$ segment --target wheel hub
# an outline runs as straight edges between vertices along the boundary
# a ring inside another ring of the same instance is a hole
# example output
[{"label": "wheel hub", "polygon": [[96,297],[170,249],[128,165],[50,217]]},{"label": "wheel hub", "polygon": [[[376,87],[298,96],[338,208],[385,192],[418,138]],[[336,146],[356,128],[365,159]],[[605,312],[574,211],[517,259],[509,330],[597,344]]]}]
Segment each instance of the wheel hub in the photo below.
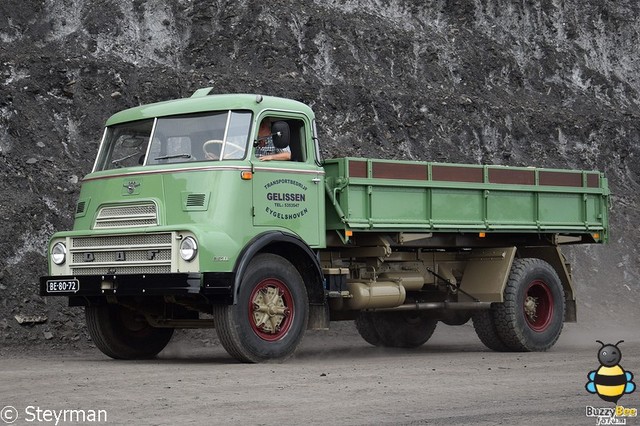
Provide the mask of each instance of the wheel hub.
[{"label": "wheel hub", "polygon": [[554,310],[553,307],[553,297],[549,287],[543,280],[535,280],[529,284],[523,303],[523,309],[528,326],[535,332],[545,332],[551,324]]},{"label": "wheel hub", "polygon": [[122,308],[119,310],[120,320],[123,326],[128,330],[134,332],[139,332],[147,328],[148,328],[148,323],[145,319],[143,315],[138,314],[131,310],[126,308]]},{"label": "wheel hub", "polygon": [[528,296],[525,300],[524,305],[524,309],[526,314],[529,318],[531,321],[535,321],[537,316],[536,314],[537,304],[537,298],[530,296]]},{"label": "wheel hub", "polygon": [[285,335],[291,323],[292,310],[291,312],[292,300],[291,295],[285,285],[281,282],[277,280],[265,280],[254,289],[250,302],[250,318],[252,327],[257,334],[262,338],[266,340],[277,340]]}]

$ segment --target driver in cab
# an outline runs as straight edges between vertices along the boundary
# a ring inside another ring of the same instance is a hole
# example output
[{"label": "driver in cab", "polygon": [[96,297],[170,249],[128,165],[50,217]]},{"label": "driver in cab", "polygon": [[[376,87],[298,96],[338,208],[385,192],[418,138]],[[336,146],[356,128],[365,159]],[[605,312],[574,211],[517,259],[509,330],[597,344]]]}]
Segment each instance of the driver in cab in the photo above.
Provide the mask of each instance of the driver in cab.
[{"label": "driver in cab", "polygon": [[291,160],[291,152],[289,147],[287,146],[283,148],[277,148],[274,144],[273,139],[273,135],[271,127],[271,122],[269,118],[265,118],[261,122],[258,133],[258,137],[255,152],[256,157],[261,161],[270,161],[275,160],[286,161]]}]

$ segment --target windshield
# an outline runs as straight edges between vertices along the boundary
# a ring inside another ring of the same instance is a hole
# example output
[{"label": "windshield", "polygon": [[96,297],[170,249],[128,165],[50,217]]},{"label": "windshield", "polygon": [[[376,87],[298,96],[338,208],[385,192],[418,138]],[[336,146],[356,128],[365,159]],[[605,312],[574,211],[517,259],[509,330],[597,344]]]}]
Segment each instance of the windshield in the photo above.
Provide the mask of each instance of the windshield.
[{"label": "windshield", "polygon": [[201,161],[215,161],[244,159],[246,152],[251,120],[251,113],[242,111],[227,111],[212,113],[165,117],[115,125],[108,127],[96,165],[96,171],[135,166],[179,163]]}]

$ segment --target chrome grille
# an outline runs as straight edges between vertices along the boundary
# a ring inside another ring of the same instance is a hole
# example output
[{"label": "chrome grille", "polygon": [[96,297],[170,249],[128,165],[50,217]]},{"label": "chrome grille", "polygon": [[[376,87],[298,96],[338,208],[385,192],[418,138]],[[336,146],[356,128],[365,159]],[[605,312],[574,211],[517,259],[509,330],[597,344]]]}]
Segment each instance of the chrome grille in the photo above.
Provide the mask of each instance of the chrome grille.
[{"label": "chrome grille", "polygon": [[154,226],[158,225],[156,204],[152,203],[146,203],[144,204],[109,206],[100,208],[94,225],[94,229],[138,227],[150,226]]},{"label": "chrome grille", "polygon": [[172,238],[171,233],[164,233],[160,234],[146,234],[124,235],[112,236],[78,237],[72,239],[72,248],[89,248],[94,247],[98,248],[116,246],[120,246],[124,247],[131,246],[149,246],[151,247],[159,245],[171,245]]},{"label": "chrome grille", "polygon": [[[163,250],[155,249],[157,250],[133,251],[128,251],[124,252],[124,261],[129,262],[144,262],[156,260],[157,261],[171,261],[171,249],[161,249]],[[93,262],[102,263],[115,261],[114,256],[115,251],[108,251],[91,253],[91,259],[93,260],[87,261],[85,258],[85,253],[81,252],[74,252],[71,260],[75,263],[84,263]]]},{"label": "chrome grille", "polygon": [[79,237],[71,238],[70,250],[70,268],[73,275],[134,274],[170,273],[172,256],[172,233],[163,233],[159,234],[144,234]]},{"label": "chrome grille", "polygon": [[172,268],[168,265],[158,266],[146,265],[148,266],[121,266],[116,269],[115,268],[101,267],[97,267],[77,269],[74,270],[73,274],[78,276],[85,275],[112,275],[119,274],[117,275],[126,274],[155,274],[170,273]]}]

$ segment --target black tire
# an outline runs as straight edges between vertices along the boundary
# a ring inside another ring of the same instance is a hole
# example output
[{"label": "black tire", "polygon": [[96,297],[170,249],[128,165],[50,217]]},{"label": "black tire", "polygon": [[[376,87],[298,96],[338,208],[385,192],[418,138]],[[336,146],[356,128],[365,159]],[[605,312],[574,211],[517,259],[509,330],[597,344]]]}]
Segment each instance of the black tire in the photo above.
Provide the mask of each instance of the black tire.
[{"label": "black tire", "polygon": [[412,312],[383,312],[374,314],[373,319],[374,326],[380,338],[381,345],[386,347],[405,348],[414,348],[423,345],[432,335],[437,325],[437,320],[432,319],[416,311]]},{"label": "black tire", "polygon": [[89,333],[96,346],[106,355],[115,359],[144,359],[153,358],[167,346],[174,332],[174,328],[156,328],[151,326],[142,315],[120,305],[104,305],[100,306],[85,306],[85,315]]},{"label": "black tire", "polygon": [[450,326],[460,326],[466,324],[471,318],[471,313],[467,311],[460,311],[448,310],[438,316],[438,320],[443,323]]},{"label": "black tire", "polygon": [[508,281],[504,293],[504,302],[492,305],[492,314],[497,334],[510,351],[544,351],[553,346],[559,337],[563,327],[565,311],[565,298],[562,284],[555,270],[546,262],[540,259],[532,258],[514,259]]},{"label": "black tire", "polygon": [[502,352],[510,351],[509,349],[501,339],[497,332],[493,317],[493,313],[489,310],[484,310],[473,313],[472,317],[473,325],[477,335],[483,344],[488,348],[495,351]]},{"label": "black tire", "polygon": [[299,344],[307,327],[309,310],[307,292],[302,279],[295,267],[281,256],[266,253],[257,255],[251,262],[242,279],[236,305],[214,305],[213,316],[218,336],[225,350],[233,357],[243,362],[260,362],[270,360],[283,360],[292,355]]},{"label": "black tire", "polygon": [[374,346],[382,346],[382,341],[375,327],[373,318],[375,314],[368,312],[360,312],[355,321],[355,325],[358,332],[363,339],[368,343]]}]

